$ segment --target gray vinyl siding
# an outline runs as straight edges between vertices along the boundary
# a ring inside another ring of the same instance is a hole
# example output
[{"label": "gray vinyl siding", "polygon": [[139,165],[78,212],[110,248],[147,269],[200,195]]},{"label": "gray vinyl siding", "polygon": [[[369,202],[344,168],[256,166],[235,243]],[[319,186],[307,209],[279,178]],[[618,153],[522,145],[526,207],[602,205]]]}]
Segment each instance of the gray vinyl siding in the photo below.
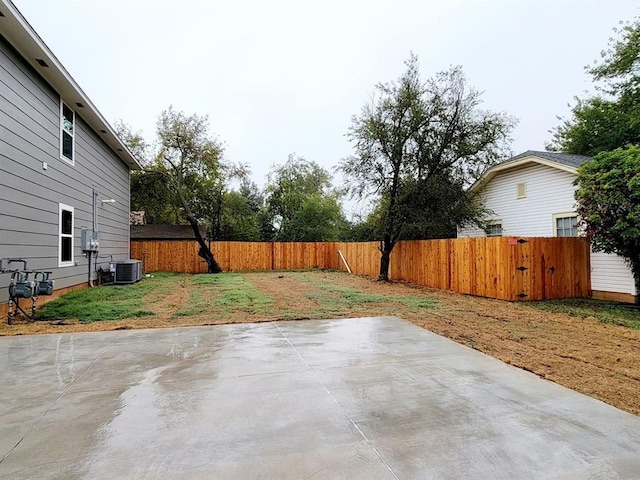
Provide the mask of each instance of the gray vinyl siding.
[{"label": "gray vinyl siding", "polygon": [[[82,119],[82,108],[75,109],[75,165],[71,165],[60,158],[60,96],[0,37],[0,258],[17,257],[27,259],[29,269],[52,270],[56,289],[88,282],[88,259],[83,256],[80,246],[80,233],[82,226],[92,229],[92,187],[97,187],[100,199],[115,199],[116,203],[103,204],[98,201],[99,265],[106,268],[110,259],[129,258],[129,168]],[[59,203],[74,207],[74,266],[58,267],[59,231]],[[9,274],[0,274],[0,303],[8,299]],[[48,163],[48,169],[43,170],[43,162]]]}]

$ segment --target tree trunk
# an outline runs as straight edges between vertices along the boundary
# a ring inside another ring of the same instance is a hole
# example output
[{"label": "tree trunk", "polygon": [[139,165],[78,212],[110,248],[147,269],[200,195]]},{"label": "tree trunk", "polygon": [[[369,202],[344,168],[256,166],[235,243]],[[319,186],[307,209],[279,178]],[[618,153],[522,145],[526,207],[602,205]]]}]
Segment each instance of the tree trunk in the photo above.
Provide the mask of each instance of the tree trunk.
[{"label": "tree trunk", "polygon": [[223,271],[216,261],[212,252],[202,237],[197,221],[192,212],[178,184],[176,188],[177,192],[185,213],[200,247],[197,254],[207,262],[208,270],[207,268],[208,273],[220,273]]},{"label": "tree trunk", "polygon": [[380,264],[380,269],[378,279],[380,281],[389,281],[389,274],[390,256],[398,237],[393,234],[396,230],[399,234],[400,226],[400,220],[396,217],[395,206],[397,199],[399,180],[399,174],[400,168],[398,163],[395,169],[389,196],[389,204],[387,208],[381,252],[382,252]]},{"label": "tree trunk", "polygon": [[189,219],[191,225],[194,232],[195,237],[198,242],[200,247],[198,253],[198,255],[204,259],[207,263],[208,267],[208,273],[221,273],[222,271],[209,247],[203,239],[197,222],[193,222]]},{"label": "tree trunk", "polygon": [[391,240],[386,235],[382,243],[382,251],[380,263],[380,269],[378,279],[378,281],[389,281],[389,276],[390,256],[393,246]]}]

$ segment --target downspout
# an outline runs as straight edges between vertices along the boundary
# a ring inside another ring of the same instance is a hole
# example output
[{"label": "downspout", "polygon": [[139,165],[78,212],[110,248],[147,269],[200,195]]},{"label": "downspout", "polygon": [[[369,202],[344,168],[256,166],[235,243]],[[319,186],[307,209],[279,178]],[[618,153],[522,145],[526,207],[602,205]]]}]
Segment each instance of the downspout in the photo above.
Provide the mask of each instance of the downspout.
[{"label": "downspout", "polygon": [[[97,231],[97,211],[98,191],[95,185],[92,190],[92,196],[93,200],[92,205],[92,230],[93,232]],[[88,250],[87,254],[88,262],[88,282],[90,287],[94,287],[93,280],[95,271],[92,264],[92,252]],[[97,252],[96,254],[96,262],[97,260]]]}]

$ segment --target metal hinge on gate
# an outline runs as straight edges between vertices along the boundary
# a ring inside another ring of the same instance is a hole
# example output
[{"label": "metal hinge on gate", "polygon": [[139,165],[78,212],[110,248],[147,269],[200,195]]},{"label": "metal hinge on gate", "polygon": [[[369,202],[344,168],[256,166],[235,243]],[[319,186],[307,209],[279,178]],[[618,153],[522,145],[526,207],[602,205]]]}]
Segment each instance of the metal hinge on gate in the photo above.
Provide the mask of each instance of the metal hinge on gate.
[{"label": "metal hinge on gate", "polygon": [[528,269],[528,267],[522,266],[518,267],[517,266],[517,270],[524,271]]},{"label": "metal hinge on gate", "polygon": [[528,295],[524,293],[521,293],[517,295],[520,299],[523,299],[528,296]]},{"label": "metal hinge on gate", "polygon": [[525,239],[520,238],[522,239],[518,239],[517,242],[521,244],[526,243],[529,241]]}]

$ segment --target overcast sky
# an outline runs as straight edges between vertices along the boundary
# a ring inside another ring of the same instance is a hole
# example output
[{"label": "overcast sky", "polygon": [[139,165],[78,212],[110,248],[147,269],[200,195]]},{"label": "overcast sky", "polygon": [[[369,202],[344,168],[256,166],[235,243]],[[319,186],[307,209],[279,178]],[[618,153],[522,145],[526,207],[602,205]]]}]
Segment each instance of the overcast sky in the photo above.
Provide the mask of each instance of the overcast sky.
[{"label": "overcast sky", "polygon": [[519,119],[511,149],[517,154],[529,149],[542,149],[551,136],[548,131],[559,123],[556,117],[568,114],[567,103],[592,87],[583,67],[598,57],[619,21],[631,19],[640,13],[638,0],[393,0],[253,1],[231,0],[12,0],[108,120],[121,119],[152,140],[158,114],[170,105],[189,113],[208,114],[212,130],[226,145],[226,159],[250,165],[255,182],[262,185],[271,164],[283,163],[292,151],[329,169],[352,152],[345,136],[352,117],[369,99],[377,82],[395,80],[404,70],[404,62],[413,50],[418,56],[424,79],[453,65],[461,65],[471,86],[483,92],[483,108],[507,112]]}]

